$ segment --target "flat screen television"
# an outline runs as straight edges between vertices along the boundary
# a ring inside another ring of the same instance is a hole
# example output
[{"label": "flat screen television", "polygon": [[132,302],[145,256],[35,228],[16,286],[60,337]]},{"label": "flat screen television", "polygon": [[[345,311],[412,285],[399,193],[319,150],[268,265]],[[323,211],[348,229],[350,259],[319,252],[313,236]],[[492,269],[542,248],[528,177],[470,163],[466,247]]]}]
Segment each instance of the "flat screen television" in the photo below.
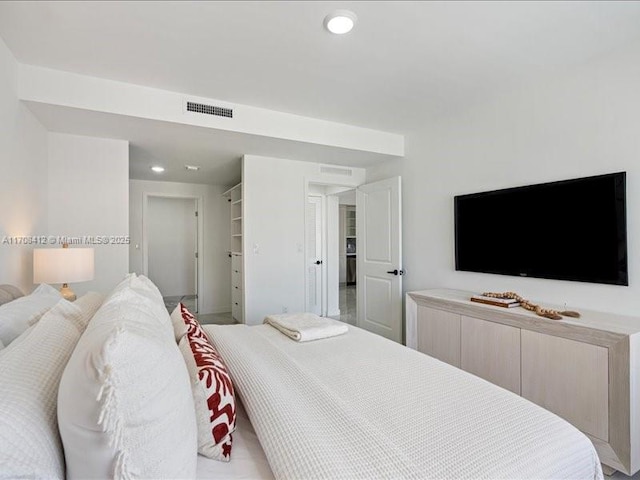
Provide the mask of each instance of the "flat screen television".
[{"label": "flat screen television", "polygon": [[455,270],[620,285],[628,285],[626,214],[626,173],[609,174],[459,196],[455,196]]}]

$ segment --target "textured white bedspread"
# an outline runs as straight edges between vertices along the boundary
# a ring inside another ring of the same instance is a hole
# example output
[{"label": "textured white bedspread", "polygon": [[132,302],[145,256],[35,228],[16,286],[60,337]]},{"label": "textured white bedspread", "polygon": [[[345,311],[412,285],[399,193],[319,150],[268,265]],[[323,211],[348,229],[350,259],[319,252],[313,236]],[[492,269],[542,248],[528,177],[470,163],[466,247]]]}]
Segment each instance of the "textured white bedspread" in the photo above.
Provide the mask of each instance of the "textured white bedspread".
[{"label": "textured white bedspread", "polygon": [[230,462],[224,462],[215,460],[199,455],[197,461],[197,480],[272,480],[273,476],[270,467],[254,430],[247,416],[241,403],[237,403],[236,429],[233,433],[233,443]]},{"label": "textured white bedspread", "polygon": [[269,326],[206,326],[225,360],[276,478],[298,479],[323,478],[417,478],[602,479],[602,473],[596,452],[588,439],[564,420],[516,395],[449,365],[360,329],[352,327],[347,334],[314,342],[300,343],[291,340]]}]

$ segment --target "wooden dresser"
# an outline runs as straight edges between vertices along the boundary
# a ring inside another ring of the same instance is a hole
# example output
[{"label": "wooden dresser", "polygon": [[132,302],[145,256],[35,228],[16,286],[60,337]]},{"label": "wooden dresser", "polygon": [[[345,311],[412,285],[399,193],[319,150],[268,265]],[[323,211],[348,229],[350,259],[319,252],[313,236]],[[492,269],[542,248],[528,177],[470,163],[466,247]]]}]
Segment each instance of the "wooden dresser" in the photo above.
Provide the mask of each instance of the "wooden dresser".
[{"label": "wooden dresser", "polygon": [[426,290],[407,293],[406,326],[407,346],[474,374],[526,398],[564,418],[586,434],[594,444],[607,473],[618,470],[628,475],[636,473],[640,468],[640,318],[580,310],[581,318],[556,321],[540,317],[521,308],[508,309],[470,302],[471,292],[452,290]]}]

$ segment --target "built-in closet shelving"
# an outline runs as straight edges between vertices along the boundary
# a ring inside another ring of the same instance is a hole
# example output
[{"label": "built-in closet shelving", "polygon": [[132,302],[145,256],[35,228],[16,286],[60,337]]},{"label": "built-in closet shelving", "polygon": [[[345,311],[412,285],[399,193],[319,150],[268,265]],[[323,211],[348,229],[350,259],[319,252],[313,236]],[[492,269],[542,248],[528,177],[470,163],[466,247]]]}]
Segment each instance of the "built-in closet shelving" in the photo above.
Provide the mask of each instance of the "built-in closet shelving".
[{"label": "built-in closet shelving", "polygon": [[231,298],[232,316],[237,323],[244,323],[243,267],[243,232],[242,183],[239,183],[222,194],[228,200],[230,207],[230,241],[229,254],[231,257],[231,286],[232,294]]}]

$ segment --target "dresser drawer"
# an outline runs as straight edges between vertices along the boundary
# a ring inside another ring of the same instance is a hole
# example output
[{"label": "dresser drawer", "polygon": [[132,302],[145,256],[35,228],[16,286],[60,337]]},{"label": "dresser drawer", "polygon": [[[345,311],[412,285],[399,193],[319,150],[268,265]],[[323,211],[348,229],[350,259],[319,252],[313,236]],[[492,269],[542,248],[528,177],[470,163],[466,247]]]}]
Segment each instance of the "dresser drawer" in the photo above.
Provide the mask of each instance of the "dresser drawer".
[{"label": "dresser drawer", "polygon": [[233,304],[232,307],[232,316],[235,321],[239,323],[243,323],[242,306],[241,304]]},{"label": "dresser drawer", "polygon": [[232,286],[232,307],[235,305],[242,305],[242,290],[238,288],[233,288]]},{"label": "dresser drawer", "polygon": [[232,270],[231,280],[232,288],[235,287],[242,289],[243,284],[242,281],[242,272],[240,271]]},{"label": "dresser drawer", "polygon": [[232,316],[238,323],[243,323],[243,299],[242,290],[240,289],[233,288],[232,295]]},{"label": "dresser drawer", "polygon": [[241,273],[242,271],[242,255],[233,254],[232,257],[232,262],[231,264],[232,272]]}]

